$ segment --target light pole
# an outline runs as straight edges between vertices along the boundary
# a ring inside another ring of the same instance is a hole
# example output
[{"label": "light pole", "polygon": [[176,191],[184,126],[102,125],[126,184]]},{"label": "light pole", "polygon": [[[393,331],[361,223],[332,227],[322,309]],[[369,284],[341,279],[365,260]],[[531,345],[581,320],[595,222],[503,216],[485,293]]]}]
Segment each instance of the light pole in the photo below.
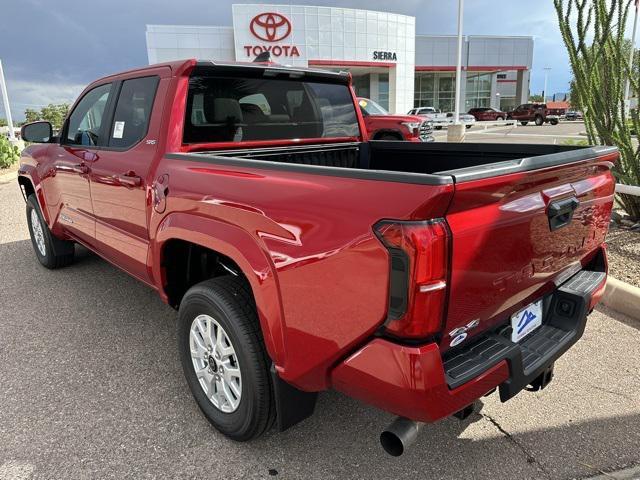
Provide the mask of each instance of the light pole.
[{"label": "light pole", "polygon": [[551,67],[544,67],[545,73],[544,88],[542,98],[543,96],[543,103],[546,103],[547,90],[548,80],[548,74],[551,69]]},{"label": "light pole", "polygon": [[457,50],[456,80],[455,85],[455,101],[454,120],[454,124],[458,125],[460,122],[461,80],[462,64],[462,54],[463,38],[462,34],[463,28],[463,22],[464,0],[458,0],[458,27]]},{"label": "light pole", "polygon": [[2,65],[2,61],[0,59],[0,94],[2,95],[5,113],[9,131],[9,138],[12,143],[17,141],[16,140],[13,128],[13,124],[11,114],[9,101],[6,86]]},{"label": "light pole", "polygon": [[[629,62],[630,74],[631,76],[633,74],[633,70],[635,55],[636,35],[637,31],[638,17],[640,6],[640,2],[636,0],[635,3],[636,8],[633,27],[632,37],[630,58]],[[630,109],[631,105],[631,101],[630,96],[631,96],[630,87],[630,80],[631,79],[627,78],[625,92],[625,102],[627,113]]]}]

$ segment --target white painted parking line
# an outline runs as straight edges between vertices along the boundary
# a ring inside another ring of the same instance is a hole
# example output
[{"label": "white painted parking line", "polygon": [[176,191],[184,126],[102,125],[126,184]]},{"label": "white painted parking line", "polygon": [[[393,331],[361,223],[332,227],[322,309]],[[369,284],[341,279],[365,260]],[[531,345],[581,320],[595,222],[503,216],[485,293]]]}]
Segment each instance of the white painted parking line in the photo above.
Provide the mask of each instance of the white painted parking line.
[{"label": "white painted parking line", "polygon": [[486,126],[482,132],[476,131],[470,130],[472,131],[467,131],[467,134],[474,133],[474,134],[485,133],[501,130],[508,129],[509,129],[510,132],[516,128],[518,128],[511,124],[507,124],[509,125],[502,125],[496,126],[492,128],[486,128]]}]

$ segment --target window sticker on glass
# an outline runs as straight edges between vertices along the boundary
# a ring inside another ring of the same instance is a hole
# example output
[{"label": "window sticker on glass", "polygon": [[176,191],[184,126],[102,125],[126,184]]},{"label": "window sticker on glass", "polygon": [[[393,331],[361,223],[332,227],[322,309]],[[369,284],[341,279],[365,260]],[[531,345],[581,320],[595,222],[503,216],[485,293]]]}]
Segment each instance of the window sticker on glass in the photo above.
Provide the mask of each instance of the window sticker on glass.
[{"label": "window sticker on glass", "polygon": [[124,121],[116,121],[114,125],[113,136],[113,138],[119,139],[123,138],[125,123]]},{"label": "window sticker on glass", "polygon": [[360,100],[359,103],[359,104],[362,108],[366,108],[368,104],[368,102],[364,100]]}]

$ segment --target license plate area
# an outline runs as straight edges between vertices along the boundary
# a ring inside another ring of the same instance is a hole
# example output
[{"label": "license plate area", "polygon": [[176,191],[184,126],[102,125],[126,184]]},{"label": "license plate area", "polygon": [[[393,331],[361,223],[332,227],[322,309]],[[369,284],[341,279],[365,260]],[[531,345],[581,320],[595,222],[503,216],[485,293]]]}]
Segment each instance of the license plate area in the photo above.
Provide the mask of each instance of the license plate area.
[{"label": "license plate area", "polygon": [[512,328],[511,341],[517,343],[542,325],[543,313],[543,300],[540,299],[511,316],[511,324]]}]

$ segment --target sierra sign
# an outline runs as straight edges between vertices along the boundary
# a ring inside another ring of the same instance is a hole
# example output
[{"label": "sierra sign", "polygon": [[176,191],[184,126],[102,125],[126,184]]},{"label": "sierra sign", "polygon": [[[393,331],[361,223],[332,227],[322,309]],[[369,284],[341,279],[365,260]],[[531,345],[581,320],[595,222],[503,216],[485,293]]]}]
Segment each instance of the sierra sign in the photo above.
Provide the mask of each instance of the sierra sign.
[{"label": "sierra sign", "polygon": [[[279,42],[287,38],[291,34],[292,28],[290,20],[286,17],[278,13],[271,12],[267,12],[256,15],[250,22],[249,28],[253,36],[262,41],[272,43]],[[298,47],[294,45],[281,45],[255,44],[253,45],[244,45],[243,47],[247,56],[257,56],[266,51],[270,53],[272,57],[299,57],[300,53]]]}]

